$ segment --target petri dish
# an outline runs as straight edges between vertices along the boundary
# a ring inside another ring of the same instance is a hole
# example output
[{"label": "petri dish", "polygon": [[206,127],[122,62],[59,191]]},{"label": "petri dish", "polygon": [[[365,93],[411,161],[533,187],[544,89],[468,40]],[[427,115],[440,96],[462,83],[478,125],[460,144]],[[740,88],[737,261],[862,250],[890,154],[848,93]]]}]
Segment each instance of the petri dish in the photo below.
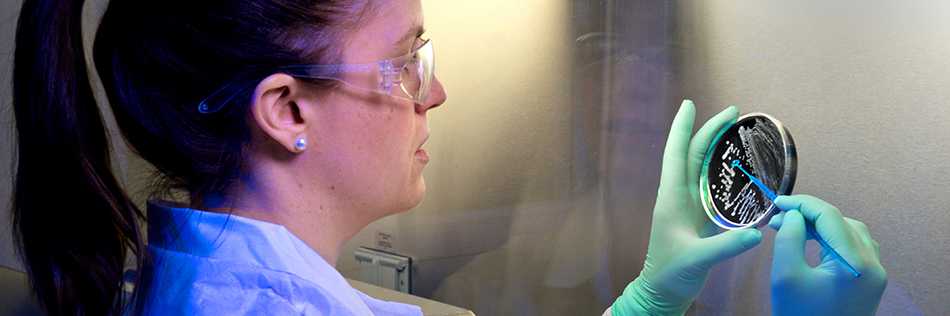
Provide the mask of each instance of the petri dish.
[{"label": "petri dish", "polygon": [[751,227],[758,227],[765,223],[777,210],[769,198],[734,162],[741,164],[745,171],[757,178],[777,195],[791,195],[795,181],[797,169],[797,154],[792,136],[783,124],[772,116],[762,113],[750,113],[740,117],[735,123],[722,129],[712,141],[704,159],[700,177],[700,195],[705,212],[717,226],[730,230]]}]

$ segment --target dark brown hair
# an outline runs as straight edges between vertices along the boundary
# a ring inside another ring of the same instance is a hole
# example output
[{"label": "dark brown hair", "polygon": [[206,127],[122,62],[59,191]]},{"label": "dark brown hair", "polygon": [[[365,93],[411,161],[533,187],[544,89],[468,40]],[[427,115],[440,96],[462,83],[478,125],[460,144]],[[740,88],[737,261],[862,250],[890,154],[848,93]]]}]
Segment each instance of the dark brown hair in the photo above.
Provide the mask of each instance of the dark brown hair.
[{"label": "dark brown hair", "polygon": [[[200,114],[197,105],[203,98],[237,78],[253,82],[271,74],[266,71],[280,65],[333,62],[338,56],[339,39],[346,26],[361,19],[367,0],[277,0],[139,1],[115,0],[110,3],[96,33],[93,58],[121,133],[130,148],[154,166],[163,180],[153,190],[162,193],[177,189],[189,192],[193,202],[232,186],[242,166],[243,153],[250,137],[247,118],[249,90],[215,114]],[[86,65],[81,27],[83,0],[25,0],[17,24],[13,88],[13,98],[18,142],[12,211],[15,241],[40,304],[51,314],[121,314],[124,301],[135,301],[135,295],[124,298],[121,291],[123,271],[131,251],[137,269],[141,271],[146,258],[145,242],[139,228],[144,215],[119,184],[111,169],[109,139],[93,94]]]}]

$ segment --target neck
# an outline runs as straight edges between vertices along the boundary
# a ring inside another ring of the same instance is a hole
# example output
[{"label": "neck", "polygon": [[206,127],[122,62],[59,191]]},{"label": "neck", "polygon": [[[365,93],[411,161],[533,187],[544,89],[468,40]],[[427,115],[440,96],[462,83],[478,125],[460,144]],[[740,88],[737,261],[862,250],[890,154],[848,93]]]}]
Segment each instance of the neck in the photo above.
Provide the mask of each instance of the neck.
[{"label": "neck", "polygon": [[224,212],[229,211],[236,215],[281,225],[303,241],[331,265],[335,267],[343,245],[358,232],[373,220],[369,218],[361,218],[361,212],[341,207],[334,202],[332,195],[314,191],[306,186],[291,182],[294,185],[273,185],[269,183],[286,183],[260,180],[254,181],[242,176],[242,182],[229,192],[228,197],[236,197],[219,199],[219,203],[207,203],[202,206],[207,210]]}]

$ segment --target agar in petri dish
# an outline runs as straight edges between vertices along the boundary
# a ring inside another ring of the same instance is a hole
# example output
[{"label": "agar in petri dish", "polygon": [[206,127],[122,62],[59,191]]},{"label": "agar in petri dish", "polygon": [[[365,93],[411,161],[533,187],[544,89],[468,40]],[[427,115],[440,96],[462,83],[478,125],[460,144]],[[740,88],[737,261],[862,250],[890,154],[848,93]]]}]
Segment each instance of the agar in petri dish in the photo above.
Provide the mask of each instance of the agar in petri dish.
[{"label": "agar in petri dish", "polygon": [[766,114],[760,113],[750,113],[739,118],[736,123],[724,128],[717,134],[706,153],[700,176],[700,194],[705,211],[712,221],[720,227],[731,230],[762,225],[776,212],[776,208],[765,192],[759,189],[748,176],[733,163],[736,161],[777,195],[787,195],[791,193],[794,185],[797,169],[797,155],[793,139],[788,131],[780,121]]}]

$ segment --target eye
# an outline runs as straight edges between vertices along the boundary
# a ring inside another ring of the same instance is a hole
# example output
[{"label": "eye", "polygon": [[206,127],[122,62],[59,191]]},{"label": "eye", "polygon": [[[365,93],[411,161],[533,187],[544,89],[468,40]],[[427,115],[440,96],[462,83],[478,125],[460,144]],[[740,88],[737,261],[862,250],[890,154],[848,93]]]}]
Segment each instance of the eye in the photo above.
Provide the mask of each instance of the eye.
[{"label": "eye", "polygon": [[412,51],[415,51],[421,48],[422,46],[428,39],[425,39],[420,36],[421,37],[417,37],[414,42],[412,47]]},{"label": "eye", "polygon": [[418,62],[419,60],[419,56],[417,50],[419,48],[415,48],[412,53],[406,61],[406,63],[402,66],[402,70],[404,74],[412,70]]}]

